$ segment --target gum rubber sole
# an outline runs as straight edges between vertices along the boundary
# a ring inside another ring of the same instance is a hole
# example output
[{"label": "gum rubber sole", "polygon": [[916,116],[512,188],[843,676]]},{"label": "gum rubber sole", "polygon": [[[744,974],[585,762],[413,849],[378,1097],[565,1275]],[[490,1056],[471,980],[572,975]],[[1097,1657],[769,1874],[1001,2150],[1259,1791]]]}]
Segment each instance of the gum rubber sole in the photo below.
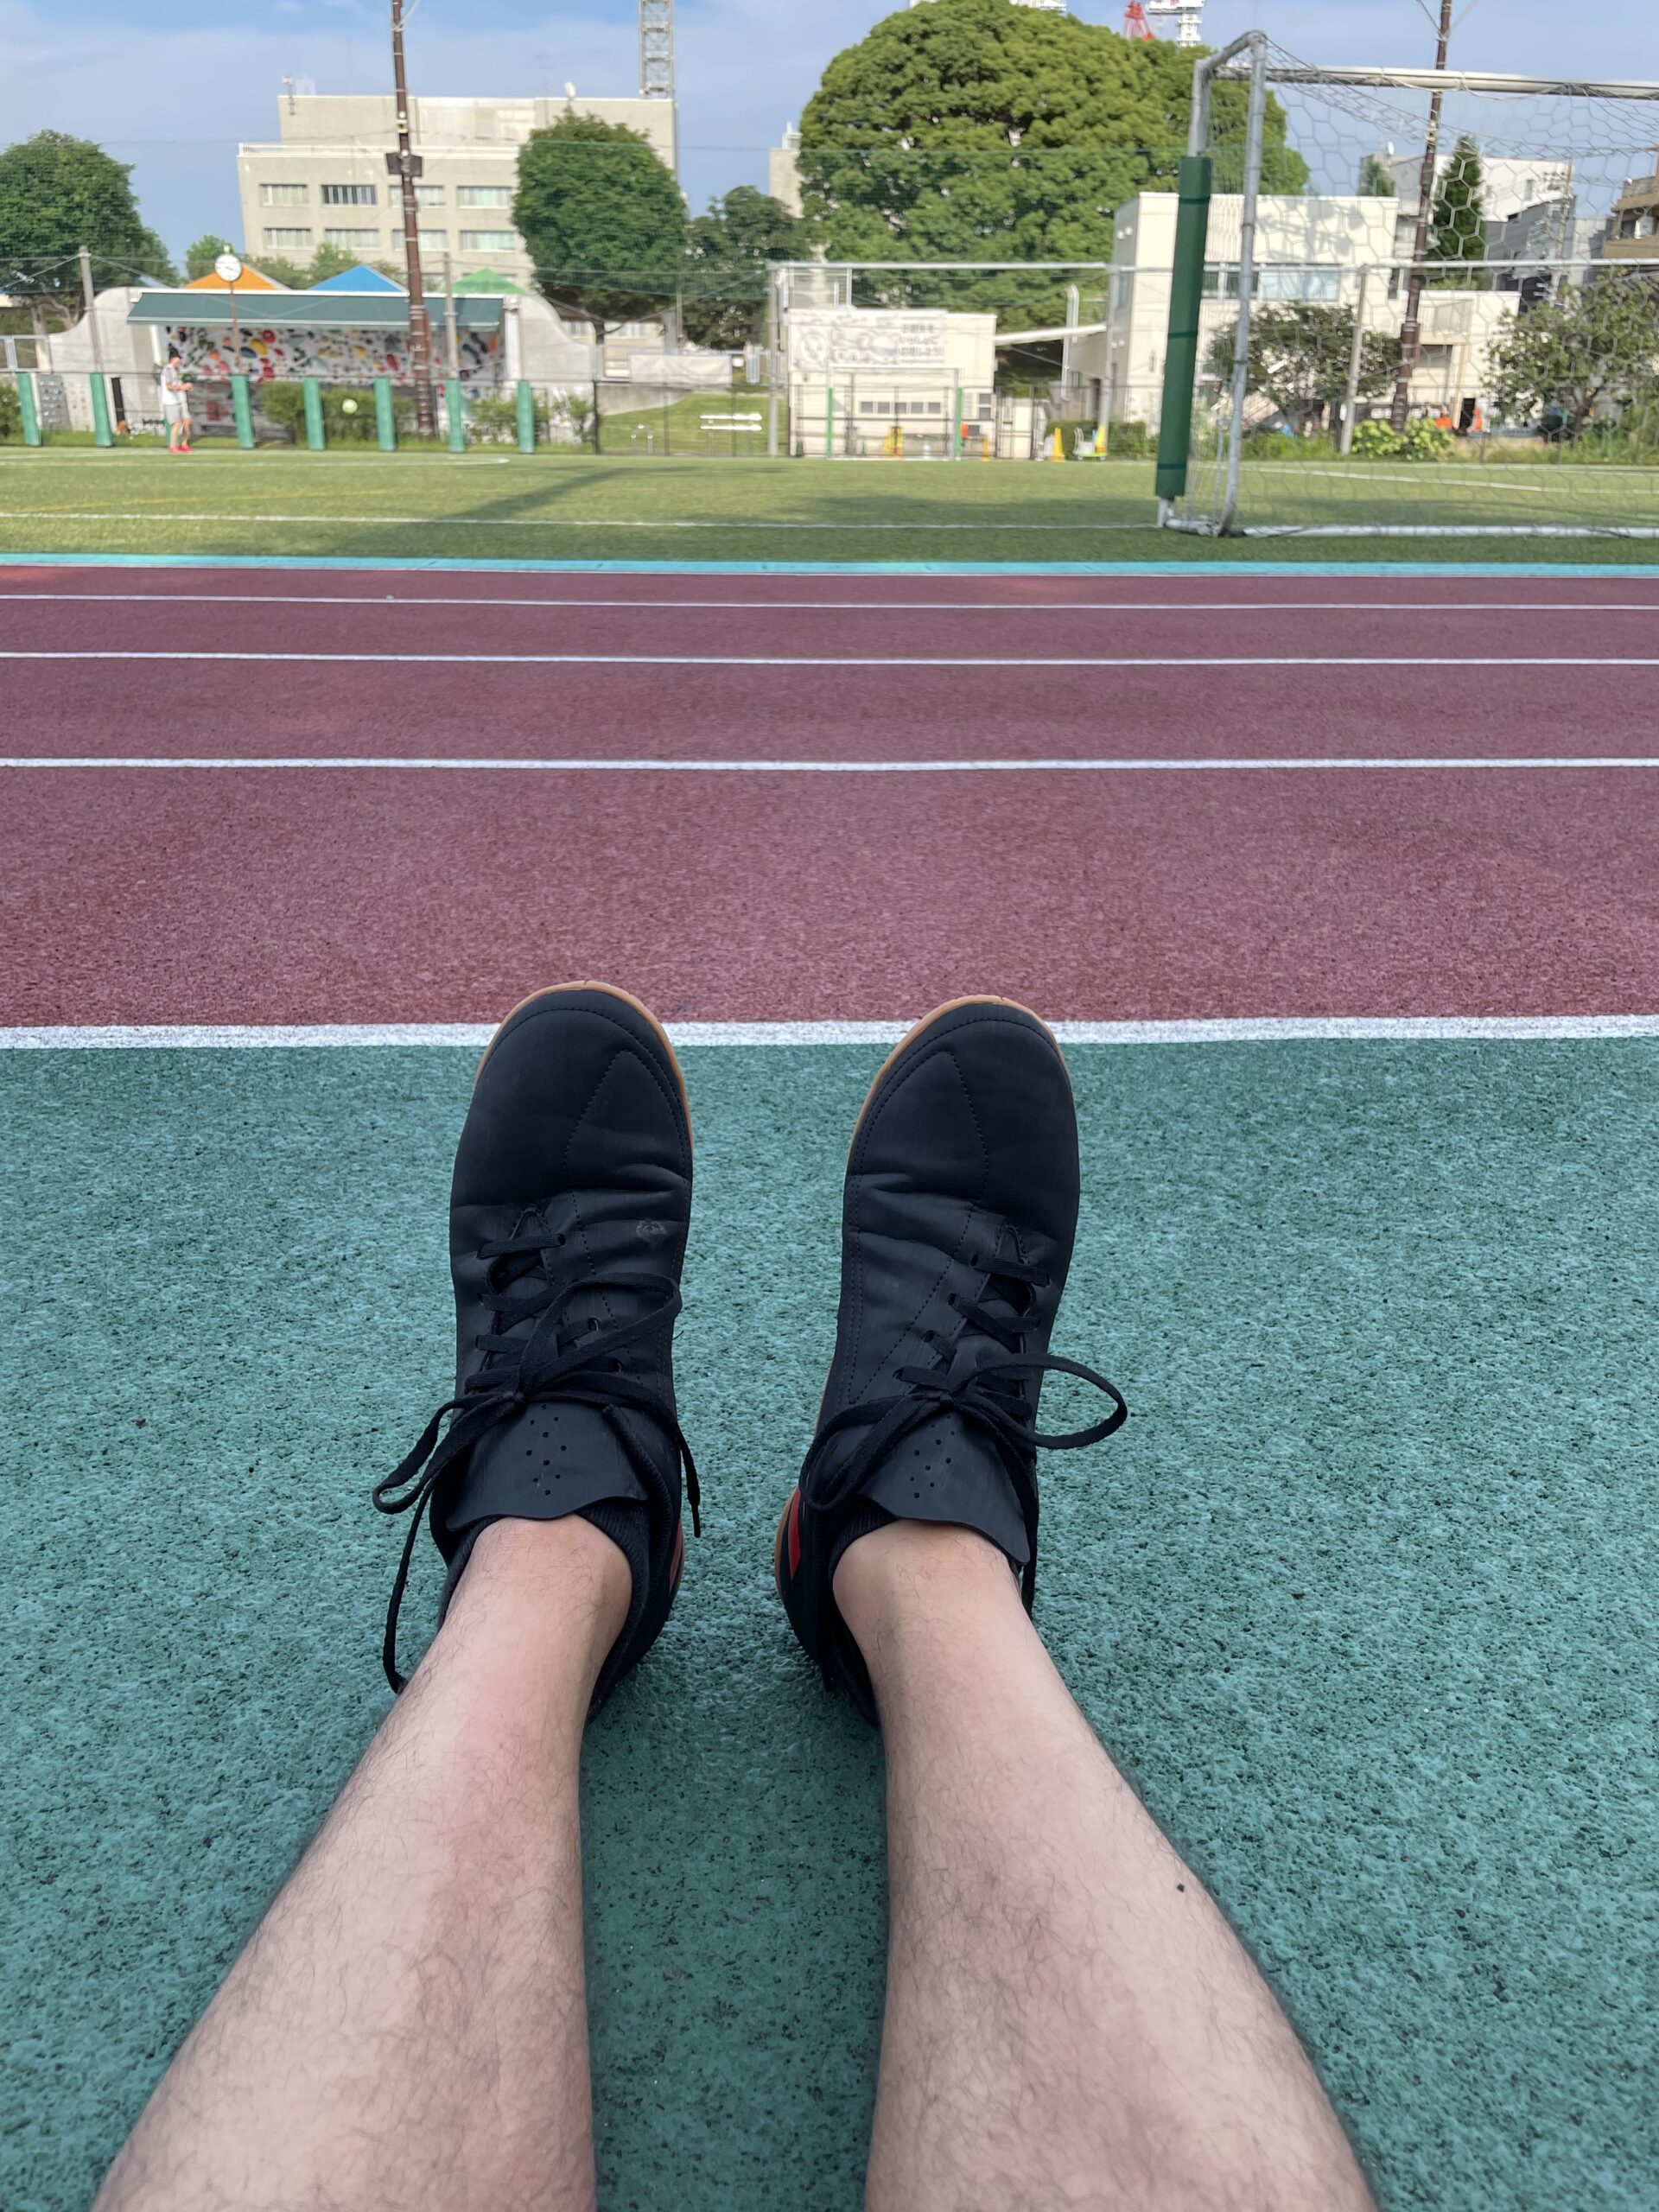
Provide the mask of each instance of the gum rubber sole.
[{"label": "gum rubber sole", "polygon": [[695,1150],[695,1141],[683,1072],[664,1027],[652,1012],[637,997],[618,986],[599,981],[581,981],[540,988],[517,1003],[501,1020],[480,1060],[474,1077],[474,1086],[502,1033],[518,1012],[538,1000],[578,990],[602,994],[624,1002],[645,1020],[658,1037],[672,1070],[679,1092],[685,1119],[689,1147]]}]

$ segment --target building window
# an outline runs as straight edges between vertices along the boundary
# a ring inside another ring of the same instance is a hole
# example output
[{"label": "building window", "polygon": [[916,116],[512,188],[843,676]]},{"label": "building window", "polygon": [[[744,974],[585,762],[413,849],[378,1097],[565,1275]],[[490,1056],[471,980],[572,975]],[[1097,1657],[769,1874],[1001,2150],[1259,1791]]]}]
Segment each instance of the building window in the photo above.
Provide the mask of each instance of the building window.
[{"label": "building window", "polygon": [[309,251],[312,242],[312,230],[308,227],[267,227],[263,231],[263,242],[266,249],[284,253],[295,251]]},{"label": "building window", "polygon": [[512,252],[517,250],[519,243],[517,233],[512,230],[463,230],[460,233],[460,247],[462,251],[480,252]]},{"label": "building window", "polygon": [[415,188],[417,207],[424,208],[442,207],[445,204],[445,187],[441,184],[417,183]]},{"label": "building window", "polygon": [[340,183],[324,183],[321,188],[322,203],[327,206],[372,206],[377,204],[377,187],[372,184]]},{"label": "building window", "polygon": [[447,251],[448,242],[447,231],[422,228],[418,232],[419,245],[423,251],[435,251],[442,253]]},{"label": "building window", "polygon": [[509,207],[513,195],[512,188],[505,186],[461,185],[456,190],[456,205],[467,207]]},{"label": "building window", "polygon": [[325,243],[356,251],[372,250],[379,245],[380,235],[377,229],[349,227],[326,227],[323,233]]},{"label": "building window", "polygon": [[261,205],[270,207],[300,207],[308,204],[308,188],[303,182],[263,182],[260,187]]},{"label": "building window", "polygon": [[[1340,298],[1340,271],[1336,269],[1294,269],[1267,267],[1257,270],[1255,296],[1264,301],[1334,302]],[[1236,291],[1236,272],[1232,272],[1233,289]]]}]

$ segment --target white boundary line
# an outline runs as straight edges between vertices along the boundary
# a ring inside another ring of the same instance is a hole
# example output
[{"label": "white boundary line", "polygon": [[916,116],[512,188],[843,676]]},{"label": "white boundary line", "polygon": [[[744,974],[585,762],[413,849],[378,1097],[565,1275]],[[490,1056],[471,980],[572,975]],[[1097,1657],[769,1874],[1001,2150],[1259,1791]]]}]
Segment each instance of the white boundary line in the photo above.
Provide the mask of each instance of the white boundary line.
[{"label": "white boundary line", "polygon": [[111,650],[1,650],[0,661],[101,663],[105,662],[504,666],[563,665],[790,668],[1084,669],[1137,668],[1157,669],[1328,667],[1483,668],[1489,667],[1635,669],[1659,667],[1659,658],[1627,656],[1067,656],[1064,657],[786,655],[519,653],[505,654]]},{"label": "white boundary line", "polygon": [[1646,601],[1421,600],[1020,600],[957,601],[715,598],[477,596],[440,594],[15,592],[0,588],[0,606],[25,602],[140,604],[166,607],[205,604],[338,607],[361,609],[442,607],[565,610],[599,609],[865,613],[902,616],[919,612],[1042,614],[1084,613],[1193,613],[1344,612],[1437,614],[1475,611],[1505,613],[1561,613],[1589,615],[1627,612],[1659,615],[1659,596]]},{"label": "white boundary line", "polygon": [[1055,757],[916,760],[810,760],[690,758],[471,758],[464,756],[0,756],[0,770],[283,771],[397,771],[559,773],[581,772],[769,774],[939,774],[1045,772],[1224,772],[1299,771],[1653,769],[1659,766],[1658,755],[1516,756]]},{"label": "white boundary line", "polygon": [[[1659,1014],[1531,1016],[1234,1018],[1113,1021],[1058,1020],[1052,1025],[1061,1042],[1071,1045],[1232,1044],[1313,1041],[1463,1042],[1467,1041],[1560,1041],[1659,1037]],[[0,1051],[420,1047],[483,1048],[499,1025],[486,1023],[259,1026],[175,1025],[0,1027]],[[677,1048],[747,1046],[892,1046],[913,1026],[905,1020],[823,1020],[820,1021],[669,1021],[666,1030]]]}]

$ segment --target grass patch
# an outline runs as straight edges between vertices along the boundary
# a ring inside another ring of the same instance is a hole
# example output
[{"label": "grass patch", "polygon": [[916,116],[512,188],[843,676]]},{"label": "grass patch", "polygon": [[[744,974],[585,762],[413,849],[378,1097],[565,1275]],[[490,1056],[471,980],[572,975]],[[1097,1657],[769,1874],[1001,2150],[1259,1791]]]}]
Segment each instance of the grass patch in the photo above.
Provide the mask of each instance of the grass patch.
[{"label": "grass patch", "polygon": [[[442,558],[904,561],[1277,560],[1291,550],[1283,539],[1206,540],[1154,528],[1152,461],[1137,458],[1088,464],[789,461],[551,452],[526,456],[486,448],[459,457],[430,453],[241,451],[228,448],[186,458],[124,448],[0,452],[0,551]],[[1610,494],[1599,473],[1541,469],[1542,490],[1478,502],[1478,471],[1332,462],[1329,482],[1302,464],[1256,463],[1246,468],[1243,512],[1247,519],[1465,522],[1601,519]],[[1319,538],[1318,559],[1536,559],[1536,539],[1372,539]],[[1611,470],[1623,520],[1640,519],[1654,479]],[[1642,557],[1619,539],[1583,539],[1559,557],[1617,563]],[[1519,484],[1528,472],[1503,469],[1504,484]]]}]

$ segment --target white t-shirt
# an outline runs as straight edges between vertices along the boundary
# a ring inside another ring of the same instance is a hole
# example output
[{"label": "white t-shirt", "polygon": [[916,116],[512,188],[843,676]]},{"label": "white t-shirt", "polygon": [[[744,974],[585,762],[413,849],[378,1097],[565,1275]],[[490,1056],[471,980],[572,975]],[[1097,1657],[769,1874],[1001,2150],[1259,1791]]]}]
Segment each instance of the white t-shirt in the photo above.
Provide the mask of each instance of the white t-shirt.
[{"label": "white t-shirt", "polygon": [[160,381],[162,409],[165,420],[180,419],[188,416],[188,399],[180,364],[169,359],[161,372]]}]

